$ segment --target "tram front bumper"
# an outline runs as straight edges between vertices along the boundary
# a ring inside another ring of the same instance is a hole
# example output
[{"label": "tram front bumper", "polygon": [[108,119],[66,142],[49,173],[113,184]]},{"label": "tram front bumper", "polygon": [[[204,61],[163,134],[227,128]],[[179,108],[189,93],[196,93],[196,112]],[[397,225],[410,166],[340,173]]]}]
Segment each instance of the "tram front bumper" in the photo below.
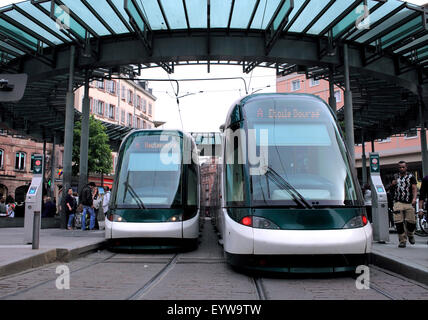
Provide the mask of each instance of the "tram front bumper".
[{"label": "tram front bumper", "polygon": [[332,255],[355,254],[363,254],[367,253],[371,247],[371,225],[366,225],[365,227],[352,229],[320,230],[279,230],[253,229],[254,237],[254,254],[257,255],[271,254],[276,255],[304,255],[325,254]]}]

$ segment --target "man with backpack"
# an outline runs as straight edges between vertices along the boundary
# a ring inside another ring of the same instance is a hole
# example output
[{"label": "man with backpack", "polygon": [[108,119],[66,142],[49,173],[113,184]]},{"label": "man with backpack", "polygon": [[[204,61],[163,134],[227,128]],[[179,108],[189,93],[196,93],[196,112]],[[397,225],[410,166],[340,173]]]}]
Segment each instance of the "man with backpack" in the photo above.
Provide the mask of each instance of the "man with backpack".
[{"label": "man with backpack", "polygon": [[95,226],[95,215],[93,203],[93,190],[94,190],[96,186],[94,182],[89,182],[81,191],[79,197],[79,203],[83,204],[82,223],[82,227],[81,225],[82,230],[86,230],[86,225],[85,221],[87,212],[89,212],[90,218],[89,230],[93,230]]}]

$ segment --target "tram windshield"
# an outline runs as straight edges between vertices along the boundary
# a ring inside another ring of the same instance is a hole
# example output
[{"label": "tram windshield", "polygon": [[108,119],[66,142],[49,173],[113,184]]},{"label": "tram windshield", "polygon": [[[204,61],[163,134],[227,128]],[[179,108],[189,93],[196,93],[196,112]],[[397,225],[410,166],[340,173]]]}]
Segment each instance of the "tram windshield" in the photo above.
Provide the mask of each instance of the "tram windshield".
[{"label": "tram windshield", "polygon": [[305,207],[328,205],[353,205],[357,199],[357,194],[346,154],[346,150],[333,118],[326,105],[310,96],[275,96],[262,99],[255,99],[248,102],[243,108],[248,125],[248,155],[252,193],[252,201],[254,206],[295,204]]},{"label": "tram windshield", "polygon": [[181,180],[182,171],[181,158],[181,148],[182,142],[180,137],[176,136],[169,136],[167,141],[159,135],[137,135],[127,145],[124,149],[124,154],[120,164],[119,178],[117,188],[116,204],[118,208],[170,208],[176,205],[180,205],[182,201]]}]

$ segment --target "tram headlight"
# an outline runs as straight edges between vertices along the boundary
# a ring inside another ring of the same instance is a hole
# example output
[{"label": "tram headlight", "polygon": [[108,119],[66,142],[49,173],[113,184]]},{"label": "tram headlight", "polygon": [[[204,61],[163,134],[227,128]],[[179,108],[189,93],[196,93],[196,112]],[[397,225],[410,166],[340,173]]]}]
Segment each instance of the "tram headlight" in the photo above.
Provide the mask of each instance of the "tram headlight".
[{"label": "tram headlight", "polygon": [[126,221],[122,216],[115,214],[110,214],[108,219],[113,222],[126,222]]},{"label": "tram headlight", "polygon": [[254,228],[269,229],[280,229],[278,225],[277,225],[273,222],[265,218],[254,216],[253,219],[253,226]]},{"label": "tram headlight", "polygon": [[170,217],[167,221],[168,222],[177,222],[182,221],[182,214],[177,214],[179,215],[174,215]]},{"label": "tram headlight", "polygon": [[349,220],[344,226],[343,228],[345,229],[354,228],[365,227],[363,226],[367,225],[368,221],[367,217],[364,215],[358,215]]},{"label": "tram headlight", "polygon": [[243,225],[255,228],[266,229],[281,229],[276,224],[268,219],[262,217],[254,216],[247,216],[243,218],[242,218],[240,222]]}]

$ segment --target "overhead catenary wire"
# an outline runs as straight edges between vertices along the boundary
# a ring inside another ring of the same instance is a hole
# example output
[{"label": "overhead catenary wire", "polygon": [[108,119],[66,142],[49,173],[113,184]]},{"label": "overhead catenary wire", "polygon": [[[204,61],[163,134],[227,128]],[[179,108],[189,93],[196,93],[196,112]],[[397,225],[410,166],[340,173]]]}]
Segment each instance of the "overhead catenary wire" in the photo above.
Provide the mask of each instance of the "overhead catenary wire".
[{"label": "overhead catenary wire", "polygon": [[171,86],[173,91],[175,95],[178,110],[181,126],[182,130],[184,130],[184,128],[182,118],[181,112],[179,104],[179,98],[178,96],[179,92],[179,88],[177,83],[177,91],[176,93],[172,84],[172,82],[170,78],[169,74],[167,74],[170,81]]}]

